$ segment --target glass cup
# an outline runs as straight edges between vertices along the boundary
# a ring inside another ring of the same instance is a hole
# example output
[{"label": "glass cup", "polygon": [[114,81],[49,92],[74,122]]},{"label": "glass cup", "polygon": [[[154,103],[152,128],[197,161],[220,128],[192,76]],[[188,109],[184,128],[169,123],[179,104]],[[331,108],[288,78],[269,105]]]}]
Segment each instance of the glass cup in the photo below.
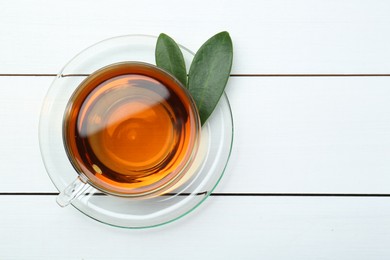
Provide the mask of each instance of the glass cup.
[{"label": "glass cup", "polygon": [[64,113],[62,130],[64,147],[70,162],[79,176],[58,195],[57,201],[60,206],[66,206],[91,186],[106,194],[124,197],[143,198],[149,198],[163,194],[180,184],[183,180],[188,179],[188,171],[195,158],[198,149],[200,137],[200,121],[198,112],[194,101],[188,92],[177,79],[165,71],[151,64],[140,62],[122,62],[109,65],[98,70],[89,75],[76,89],[69,100]]}]

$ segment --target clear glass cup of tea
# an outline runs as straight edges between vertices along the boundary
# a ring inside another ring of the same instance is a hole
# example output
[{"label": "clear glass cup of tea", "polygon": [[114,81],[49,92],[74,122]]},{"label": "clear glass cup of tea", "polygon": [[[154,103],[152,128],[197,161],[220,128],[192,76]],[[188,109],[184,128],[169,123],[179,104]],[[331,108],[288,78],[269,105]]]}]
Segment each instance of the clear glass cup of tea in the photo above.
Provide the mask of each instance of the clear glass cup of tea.
[{"label": "clear glass cup of tea", "polygon": [[137,62],[121,62],[104,67],[89,75],[76,89],[69,100],[64,113],[62,130],[64,146],[69,160],[78,174],[77,178],[60,193],[57,199],[58,205],[65,206],[91,186],[106,194],[125,197],[148,198],[163,194],[179,183],[183,179],[195,158],[199,144],[201,128],[198,111],[195,104],[189,93],[176,78],[165,71],[149,63]]}]

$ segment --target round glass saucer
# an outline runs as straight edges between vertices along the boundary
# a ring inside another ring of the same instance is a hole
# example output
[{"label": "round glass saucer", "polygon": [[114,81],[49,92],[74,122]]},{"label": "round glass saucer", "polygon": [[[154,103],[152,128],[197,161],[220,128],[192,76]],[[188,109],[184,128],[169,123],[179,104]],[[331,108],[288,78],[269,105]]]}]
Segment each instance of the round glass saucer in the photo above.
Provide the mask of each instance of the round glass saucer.
[{"label": "round glass saucer", "polygon": [[[105,194],[91,186],[72,202],[72,205],[81,212],[96,220],[110,225],[127,228],[142,228],[158,226],[175,220],[189,213],[204,201],[212,192],[222,177],[230,156],[233,140],[233,118],[227,95],[224,93],[212,115],[202,127],[199,151],[189,172],[183,180],[166,193],[157,197],[141,199],[119,197]],[[91,73],[101,68],[114,63],[128,61],[139,61],[154,64],[154,51],[157,37],[144,35],[127,35],[108,39],[100,42],[84,50],[71,60],[58,74],[52,84],[45,98],[41,113],[39,129],[39,138],[42,157],[47,171],[56,188],[61,191],[76,179],[78,175],[72,166],[65,152],[62,130],[63,116],[66,106],[70,97],[79,84]],[[193,57],[193,52],[180,45],[188,69]]]}]

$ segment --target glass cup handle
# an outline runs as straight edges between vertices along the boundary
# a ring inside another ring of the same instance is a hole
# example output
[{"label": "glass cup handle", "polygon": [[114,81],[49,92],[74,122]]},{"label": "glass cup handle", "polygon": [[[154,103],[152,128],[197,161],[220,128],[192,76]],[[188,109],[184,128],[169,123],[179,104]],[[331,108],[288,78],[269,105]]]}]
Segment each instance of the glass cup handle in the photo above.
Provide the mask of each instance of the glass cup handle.
[{"label": "glass cup handle", "polygon": [[77,197],[90,186],[86,183],[86,178],[82,176],[79,176],[61,192],[58,195],[56,200],[58,204],[62,207],[68,206],[72,201],[74,199]]}]

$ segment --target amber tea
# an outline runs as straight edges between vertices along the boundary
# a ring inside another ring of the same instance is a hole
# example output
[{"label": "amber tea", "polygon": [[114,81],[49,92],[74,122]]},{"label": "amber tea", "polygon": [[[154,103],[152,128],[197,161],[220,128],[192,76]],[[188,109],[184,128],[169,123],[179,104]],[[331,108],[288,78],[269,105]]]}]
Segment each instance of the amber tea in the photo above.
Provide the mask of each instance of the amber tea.
[{"label": "amber tea", "polygon": [[150,64],[129,62],[111,65],[92,74],[83,81],[73,94],[68,104],[64,118],[64,142],[69,159],[77,171],[88,178],[88,182],[95,187],[109,193],[126,196],[141,196],[163,190],[177,182],[185,173],[186,168],[190,166],[197,149],[200,129],[199,116],[193,101],[188,93],[175,78],[158,68]]}]

